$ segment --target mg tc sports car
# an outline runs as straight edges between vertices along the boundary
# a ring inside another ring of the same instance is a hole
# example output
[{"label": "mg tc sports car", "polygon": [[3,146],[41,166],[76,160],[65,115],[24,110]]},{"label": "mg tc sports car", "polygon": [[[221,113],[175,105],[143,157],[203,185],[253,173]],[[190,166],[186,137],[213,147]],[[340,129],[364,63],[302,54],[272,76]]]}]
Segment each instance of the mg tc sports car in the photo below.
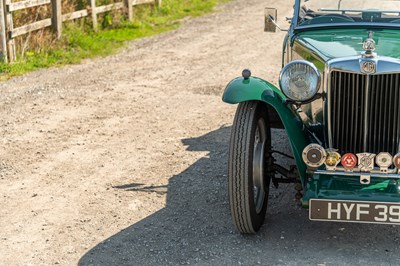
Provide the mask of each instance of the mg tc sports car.
[{"label": "mg tc sports car", "polygon": [[[293,17],[288,18],[290,26],[283,44],[281,73],[278,81],[269,81],[253,76],[246,68],[241,76],[231,81],[227,86],[223,95],[223,102],[238,105],[231,132],[228,176],[230,208],[234,224],[240,233],[253,233],[259,230],[265,220],[270,186],[282,183],[296,183],[297,196],[303,207],[308,208],[310,220],[390,224],[400,224],[400,1],[363,0],[295,0]],[[271,128],[284,128],[288,137],[296,165],[290,168],[277,164],[275,158],[280,151],[274,150],[271,144]],[[265,30],[271,32],[282,30],[278,25],[276,8],[267,8],[265,12]]]}]

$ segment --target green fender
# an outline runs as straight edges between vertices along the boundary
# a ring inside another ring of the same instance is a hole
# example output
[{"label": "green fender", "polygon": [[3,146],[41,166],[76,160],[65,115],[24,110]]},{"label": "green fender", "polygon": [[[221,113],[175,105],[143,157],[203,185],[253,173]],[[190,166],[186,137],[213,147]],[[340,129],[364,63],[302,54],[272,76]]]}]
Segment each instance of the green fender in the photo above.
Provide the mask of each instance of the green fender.
[{"label": "green fender", "polygon": [[231,81],[226,88],[223,95],[223,101],[232,104],[253,100],[257,100],[265,102],[277,112],[284,126],[290,142],[295,160],[303,185],[304,187],[306,180],[306,166],[302,159],[302,152],[305,147],[312,142],[312,135],[307,132],[298,113],[293,108],[292,106],[285,103],[286,98],[279,89],[272,84],[259,78],[253,77],[246,79],[240,77]]}]

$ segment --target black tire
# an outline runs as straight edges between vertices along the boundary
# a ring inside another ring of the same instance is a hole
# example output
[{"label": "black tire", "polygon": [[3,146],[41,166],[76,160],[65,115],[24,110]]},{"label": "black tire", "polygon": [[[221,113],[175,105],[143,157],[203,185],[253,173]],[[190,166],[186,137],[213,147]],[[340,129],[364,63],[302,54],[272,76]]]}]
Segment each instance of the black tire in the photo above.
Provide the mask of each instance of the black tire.
[{"label": "black tire", "polygon": [[229,189],[229,200],[233,222],[237,229],[241,233],[248,234],[257,232],[264,222],[267,208],[270,182],[271,178],[266,175],[266,164],[268,153],[271,148],[271,134],[266,107],[262,102],[253,101],[240,103],[237,110],[232,128],[230,143],[228,179]]}]

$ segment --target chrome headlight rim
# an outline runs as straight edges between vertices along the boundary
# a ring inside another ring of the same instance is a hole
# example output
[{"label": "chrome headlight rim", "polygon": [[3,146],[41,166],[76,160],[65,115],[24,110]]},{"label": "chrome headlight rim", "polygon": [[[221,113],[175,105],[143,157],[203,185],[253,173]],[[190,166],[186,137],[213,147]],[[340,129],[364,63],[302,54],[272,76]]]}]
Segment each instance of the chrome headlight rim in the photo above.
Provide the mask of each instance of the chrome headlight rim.
[{"label": "chrome headlight rim", "polygon": [[[295,60],[286,64],[281,71],[279,77],[279,85],[282,92],[285,96],[287,98],[297,103],[308,102],[312,101],[318,94],[318,92],[321,86],[321,73],[313,63],[306,60]],[[295,64],[304,64],[310,67],[315,73],[317,77],[316,92],[311,96],[305,99],[300,100],[291,98],[289,95],[287,95],[283,89],[282,82],[282,77],[286,70]]]}]

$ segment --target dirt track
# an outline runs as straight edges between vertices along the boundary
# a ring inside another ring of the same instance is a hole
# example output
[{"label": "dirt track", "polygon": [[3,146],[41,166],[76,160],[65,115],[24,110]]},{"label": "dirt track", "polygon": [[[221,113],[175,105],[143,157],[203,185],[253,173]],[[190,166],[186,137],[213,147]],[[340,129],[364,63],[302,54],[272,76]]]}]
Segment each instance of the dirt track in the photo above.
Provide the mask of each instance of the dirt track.
[{"label": "dirt track", "polygon": [[[221,7],[219,12],[204,17],[189,20],[177,31],[133,42],[123,51],[115,56],[57,69],[43,70],[0,84],[0,116],[2,153],[0,159],[0,265],[124,265],[206,264],[213,265],[295,264],[360,265],[399,264],[399,227],[309,222],[306,211],[299,208],[294,199],[295,192],[292,186],[282,186],[273,193],[266,223],[257,236],[242,236],[235,232],[230,219],[226,190],[227,144],[235,107],[220,102],[223,88],[230,79],[239,75],[244,67],[250,67],[255,75],[276,82],[280,67],[281,45],[284,33],[263,34],[263,7],[268,6],[279,7],[280,22],[284,16],[290,16],[291,1],[236,0]],[[281,131],[276,131],[278,149],[288,152],[288,146]]]}]

